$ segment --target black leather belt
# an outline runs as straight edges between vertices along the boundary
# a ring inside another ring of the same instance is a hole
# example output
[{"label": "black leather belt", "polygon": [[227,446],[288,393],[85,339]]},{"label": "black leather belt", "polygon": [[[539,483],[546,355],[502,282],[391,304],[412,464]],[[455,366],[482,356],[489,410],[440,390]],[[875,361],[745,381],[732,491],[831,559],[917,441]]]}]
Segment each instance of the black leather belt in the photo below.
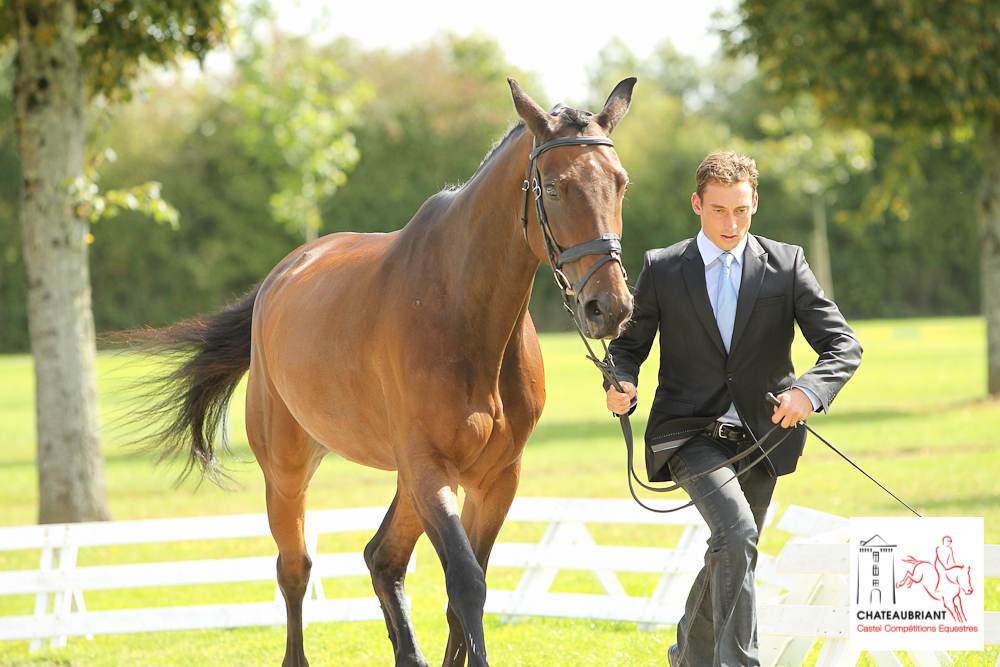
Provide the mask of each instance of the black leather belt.
[{"label": "black leather belt", "polygon": [[735,442],[743,442],[750,439],[744,427],[729,423],[721,422],[715,422],[714,424],[706,428],[705,432],[715,438]]}]

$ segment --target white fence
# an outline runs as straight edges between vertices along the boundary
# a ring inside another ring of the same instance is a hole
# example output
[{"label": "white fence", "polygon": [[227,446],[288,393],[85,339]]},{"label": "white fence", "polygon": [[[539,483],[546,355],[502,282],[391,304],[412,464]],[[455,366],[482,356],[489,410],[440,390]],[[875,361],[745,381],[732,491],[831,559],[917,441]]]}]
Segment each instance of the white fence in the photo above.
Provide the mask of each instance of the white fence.
[{"label": "white fence", "polygon": [[[249,603],[87,611],[83,592],[87,591],[265,581],[276,581],[275,556],[76,567],[80,548],[262,537],[270,537],[266,514],[132,521],[82,523],[0,528],[0,551],[41,550],[39,569],[0,572],[0,595],[35,595],[33,615],[0,616],[0,640],[31,639],[33,650],[41,648],[46,638],[55,646],[65,644],[66,636],[272,625],[285,624],[285,603],[276,585],[274,600]],[[306,541],[313,558],[313,569],[303,613],[306,622],[384,620],[377,597],[325,599],[321,578],[369,575],[361,553],[315,553],[319,534],[327,533],[377,530],[385,511],[384,507],[309,511],[306,522]],[[410,571],[416,563],[411,558]]]},{"label": "white fence", "polygon": [[[487,594],[486,613],[499,614],[506,620],[534,616],[564,617],[638,622],[641,629],[650,629],[658,625],[677,623],[682,616],[687,593],[704,560],[704,553],[709,530],[694,507],[667,514],[656,514],[643,509],[630,499],[583,499],[517,498],[508,515],[507,522],[543,522],[549,525],[539,543],[496,543],[490,558],[490,567],[523,568],[524,571],[514,591],[490,589]],[[678,526],[684,529],[674,548],[597,545],[585,524],[626,524],[652,526]],[[605,594],[560,593],[549,592],[559,570],[590,571],[598,581]],[[628,596],[616,573],[651,573],[660,576],[657,586],[649,598]],[[761,555],[758,568],[764,579],[774,584],[775,557]],[[657,503],[657,507],[668,508],[684,505],[683,501]],[[776,507],[771,507],[767,521],[771,520]]]},{"label": "white fence", "polygon": [[[548,525],[539,543],[496,543],[490,565],[524,570],[514,591],[489,589],[485,611],[508,620],[533,616],[551,616],[637,622],[642,630],[679,621],[689,587],[702,563],[708,530],[693,507],[673,514],[653,514],[638,507],[632,500],[516,498],[507,519],[512,522],[542,522]],[[273,600],[235,604],[87,611],[84,596],[86,591],[275,580],[275,558],[270,557],[76,567],[79,549],[100,546],[261,537],[270,537],[265,514],[0,528],[0,551],[41,550],[39,569],[0,572],[0,595],[35,595],[34,614],[0,617],[0,640],[29,639],[39,649],[48,638],[55,647],[65,643],[67,636],[285,624],[284,603],[277,589]],[[757,569],[761,663],[768,666],[800,665],[819,639],[825,640],[817,667],[843,667],[856,664],[858,655],[849,651],[847,519],[794,506],[786,511],[776,527],[794,535],[778,558],[761,553]],[[384,619],[376,597],[325,599],[321,578],[369,575],[361,553],[315,553],[319,534],[376,530],[386,510],[382,508],[309,511],[306,522],[307,543],[315,563],[303,614],[307,622]],[[681,537],[673,548],[597,545],[587,527],[597,524],[671,525],[681,527]],[[603,594],[557,593],[549,591],[559,570],[591,571],[601,586]],[[650,597],[628,596],[616,573],[651,572],[660,578]],[[951,665],[945,653],[909,652],[915,667]],[[1000,612],[986,612],[986,644],[1000,644]],[[1000,577],[1000,546],[986,546],[986,577]],[[901,667],[895,653],[872,653],[878,667]]]}]

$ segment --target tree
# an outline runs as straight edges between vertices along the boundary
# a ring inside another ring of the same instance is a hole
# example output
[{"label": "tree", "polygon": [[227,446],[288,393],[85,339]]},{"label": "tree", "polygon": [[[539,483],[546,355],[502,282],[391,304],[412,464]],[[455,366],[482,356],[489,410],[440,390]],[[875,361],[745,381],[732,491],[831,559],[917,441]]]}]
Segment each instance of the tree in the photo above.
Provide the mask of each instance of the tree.
[{"label": "tree", "polygon": [[273,19],[260,22],[270,28],[268,38],[256,37],[251,39],[247,53],[237,61],[238,82],[230,98],[231,105],[243,115],[239,133],[249,153],[274,174],[279,190],[270,197],[271,209],[275,219],[302,233],[306,241],[314,240],[322,226],[321,204],[347,182],[347,173],[359,160],[354,134],[348,129],[359,122],[359,111],[371,95],[369,86],[363,80],[346,85],[345,75],[334,59],[325,57],[310,44],[308,37],[291,37],[278,33]]},{"label": "tree", "polygon": [[916,2],[908,0],[742,0],[737,8],[738,20],[723,30],[729,53],[758,56],[758,65],[773,91],[790,95],[803,91],[812,92],[823,111],[862,126],[928,133],[976,130],[983,138],[983,171],[979,195],[982,298],[982,310],[988,326],[988,393],[1000,397],[1000,3],[963,0],[944,2]]},{"label": "tree", "polygon": [[810,263],[823,290],[830,299],[834,299],[834,285],[829,248],[827,216],[828,200],[836,186],[848,183],[852,174],[870,170],[873,166],[871,137],[864,131],[857,129],[836,130],[827,126],[811,95],[803,94],[776,113],[768,111],[760,114],[757,121],[766,138],[751,144],[747,152],[756,158],[762,170],[779,178],[787,191],[808,197],[813,216],[812,244],[810,250]]},{"label": "tree", "polygon": [[15,126],[21,161],[20,217],[28,282],[28,316],[32,351],[35,361],[40,523],[109,519],[110,515],[105,492],[95,367],[96,352],[87,249],[93,190],[89,187],[85,162],[87,103],[95,96],[128,97],[128,84],[146,61],[158,64],[174,63],[188,52],[201,57],[224,37],[223,1],[146,0],[127,3],[97,3],[69,0],[10,0],[10,10],[0,14],[0,39],[13,36],[16,46],[14,90]]}]

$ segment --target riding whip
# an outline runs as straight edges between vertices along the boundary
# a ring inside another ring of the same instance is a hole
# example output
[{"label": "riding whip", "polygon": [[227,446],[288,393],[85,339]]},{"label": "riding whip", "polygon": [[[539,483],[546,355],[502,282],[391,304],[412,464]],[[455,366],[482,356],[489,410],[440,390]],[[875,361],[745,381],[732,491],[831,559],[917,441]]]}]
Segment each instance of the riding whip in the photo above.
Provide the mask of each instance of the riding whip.
[{"label": "riding whip", "polygon": [[[847,456],[828,441],[821,436],[804,421],[799,421],[796,426],[802,425],[811,433],[836,453],[876,484],[892,497],[918,517],[922,517],[920,514],[890,491],[883,485],[866,472]],[[776,406],[780,406],[780,401],[775,397],[773,393],[768,392],[764,397],[768,402]]]}]

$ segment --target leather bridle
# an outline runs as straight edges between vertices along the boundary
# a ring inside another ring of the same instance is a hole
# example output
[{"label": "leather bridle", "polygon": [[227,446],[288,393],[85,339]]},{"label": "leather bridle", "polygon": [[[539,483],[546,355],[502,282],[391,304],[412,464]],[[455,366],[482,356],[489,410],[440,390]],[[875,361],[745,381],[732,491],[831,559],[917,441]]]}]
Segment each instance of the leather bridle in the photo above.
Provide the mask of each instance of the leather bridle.
[{"label": "leather bridle", "polygon": [[[613,260],[619,265],[623,275],[627,280],[627,274],[621,259],[622,248],[619,235],[607,232],[599,239],[572,246],[564,250],[556,242],[545,212],[541,189],[541,176],[537,164],[538,157],[543,153],[556,147],[575,145],[598,145],[615,146],[608,137],[577,136],[553,139],[540,145],[533,138],[533,149],[529,156],[527,174],[522,187],[524,194],[521,222],[526,243],[528,239],[528,217],[529,199],[534,196],[536,213],[547,255],[557,284],[567,302],[571,296],[576,300],[587,282],[602,265]],[[589,255],[605,255],[597,261],[577,284],[573,284],[562,271],[563,266]]]}]

